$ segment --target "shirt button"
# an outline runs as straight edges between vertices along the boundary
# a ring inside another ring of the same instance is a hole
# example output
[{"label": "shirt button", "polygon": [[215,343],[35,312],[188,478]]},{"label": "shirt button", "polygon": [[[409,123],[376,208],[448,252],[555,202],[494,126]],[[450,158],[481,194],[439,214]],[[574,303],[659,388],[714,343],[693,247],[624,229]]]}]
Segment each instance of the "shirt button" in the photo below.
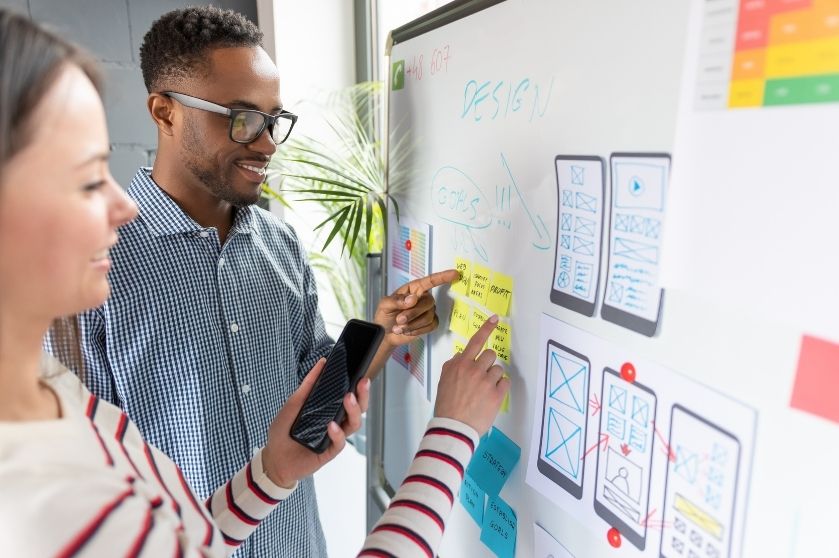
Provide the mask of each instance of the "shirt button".
[{"label": "shirt button", "polygon": [[230,328],[233,333],[237,333],[239,331],[239,327],[238,324],[234,323],[232,323],[230,327]]},{"label": "shirt button", "polygon": [[222,257],[220,257],[218,262],[220,266],[223,266],[225,262],[224,258]]},{"label": "shirt button", "polygon": [[201,230],[200,235],[203,238],[207,238],[209,236],[209,232],[205,231],[202,231]]},{"label": "shirt button", "polygon": [[243,394],[247,394],[249,393],[251,388],[250,387],[250,386],[246,384],[241,386],[241,390]]}]

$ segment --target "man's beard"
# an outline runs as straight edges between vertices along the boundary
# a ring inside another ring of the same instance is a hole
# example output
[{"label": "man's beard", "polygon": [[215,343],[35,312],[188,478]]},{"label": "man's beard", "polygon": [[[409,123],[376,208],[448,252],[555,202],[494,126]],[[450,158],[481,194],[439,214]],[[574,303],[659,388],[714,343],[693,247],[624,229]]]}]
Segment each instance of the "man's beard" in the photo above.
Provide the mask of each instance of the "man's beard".
[{"label": "man's beard", "polygon": [[219,167],[214,158],[204,153],[201,148],[202,142],[194,127],[187,122],[185,131],[183,148],[185,157],[184,163],[187,170],[205,186],[209,192],[217,198],[238,208],[255,204],[258,200],[260,195],[260,189],[256,189],[253,195],[242,195],[234,190],[232,186],[233,181],[231,175],[235,170],[231,168],[223,169]]}]

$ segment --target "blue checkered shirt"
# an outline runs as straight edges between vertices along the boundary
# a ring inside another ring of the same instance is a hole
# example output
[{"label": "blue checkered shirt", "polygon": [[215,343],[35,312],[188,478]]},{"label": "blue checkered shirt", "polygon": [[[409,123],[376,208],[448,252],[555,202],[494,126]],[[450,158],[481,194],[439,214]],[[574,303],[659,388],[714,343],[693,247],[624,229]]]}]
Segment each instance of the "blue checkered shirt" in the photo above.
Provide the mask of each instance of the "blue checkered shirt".
[{"label": "blue checkered shirt", "polygon": [[[180,466],[194,490],[204,499],[235,474],[251,457],[252,452],[265,444],[268,425],[316,361],[328,352],[332,344],[319,313],[315,281],[303,249],[292,228],[269,213],[255,206],[239,209],[225,244],[221,245],[215,228],[202,228],[154,183],[148,168],[140,168],[127,190],[139,207],[139,218],[120,229],[120,243],[112,250],[111,297],[104,306],[81,316],[81,329],[86,382],[94,394],[121,407],[138,426],[147,440],[169,455]],[[289,498],[280,504],[237,551],[236,557],[272,558],[277,557],[303,558],[326,556],[326,547],[318,515],[313,479],[307,477]]]}]

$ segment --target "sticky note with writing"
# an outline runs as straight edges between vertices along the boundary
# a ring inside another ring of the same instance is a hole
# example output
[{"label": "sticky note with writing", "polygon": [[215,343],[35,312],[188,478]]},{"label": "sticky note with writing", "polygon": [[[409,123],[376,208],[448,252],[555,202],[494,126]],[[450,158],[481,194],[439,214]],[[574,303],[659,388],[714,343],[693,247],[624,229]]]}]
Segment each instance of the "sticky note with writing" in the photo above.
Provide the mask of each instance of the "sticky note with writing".
[{"label": "sticky note with writing", "polygon": [[490,311],[500,316],[504,316],[508,315],[513,292],[513,277],[496,272],[493,276],[488,292],[486,305]]},{"label": "sticky note with writing", "polygon": [[460,502],[469,513],[478,525],[482,525],[483,521],[485,500],[485,493],[467,473],[464,478],[459,497]]},{"label": "sticky note with writing", "polygon": [[511,364],[511,324],[499,321],[495,329],[487,342],[487,346],[496,352],[498,358],[507,364]]},{"label": "sticky note with writing", "polygon": [[452,312],[449,326],[450,330],[464,337],[468,337],[470,329],[471,310],[469,305],[466,302],[456,299],[453,302]]},{"label": "sticky note with writing", "polygon": [[486,305],[492,272],[488,268],[476,263],[472,265],[469,289],[469,297],[483,305]]},{"label": "sticky note with writing", "polygon": [[452,284],[451,290],[465,296],[468,294],[470,282],[470,261],[458,257],[455,261],[455,268],[460,274],[460,278]]},{"label": "sticky note with writing", "polygon": [[516,515],[512,508],[498,496],[489,499],[484,515],[480,539],[498,558],[514,558],[515,550],[517,534],[517,520]]},{"label": "sticky note with writing", "polygon": [[478,447],[469,464],[467,472],[489,496],[494,496],[498,494],[510,475],[520,458],[521,449],[500,430],[494,427],[482,437]]},{"label": "sticky note with writing", "polygon": [[471,314],[471,318],[467,337],[471,338],[484,323],[487,320],[488,316],[480,310],[473,309]]}]

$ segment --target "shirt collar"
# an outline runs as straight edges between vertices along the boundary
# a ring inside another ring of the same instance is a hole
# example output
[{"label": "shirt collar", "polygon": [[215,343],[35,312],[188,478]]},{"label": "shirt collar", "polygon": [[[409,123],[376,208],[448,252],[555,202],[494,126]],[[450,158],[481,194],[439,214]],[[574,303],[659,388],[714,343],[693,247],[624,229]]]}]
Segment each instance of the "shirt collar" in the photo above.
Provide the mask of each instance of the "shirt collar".
[{"label": "shirt collar", "polygon": [[[155,235],[160,236],[202,232],[206,229],[184,212],[182,208],[158,186],[151,176],[152,167],[141,167],[131,181],[127,190],[129,194],[137,203],[140,217]],[[237,208],[231,233],[246,233],[255,232],[254,221],[254,208],[250,206]]]}]

